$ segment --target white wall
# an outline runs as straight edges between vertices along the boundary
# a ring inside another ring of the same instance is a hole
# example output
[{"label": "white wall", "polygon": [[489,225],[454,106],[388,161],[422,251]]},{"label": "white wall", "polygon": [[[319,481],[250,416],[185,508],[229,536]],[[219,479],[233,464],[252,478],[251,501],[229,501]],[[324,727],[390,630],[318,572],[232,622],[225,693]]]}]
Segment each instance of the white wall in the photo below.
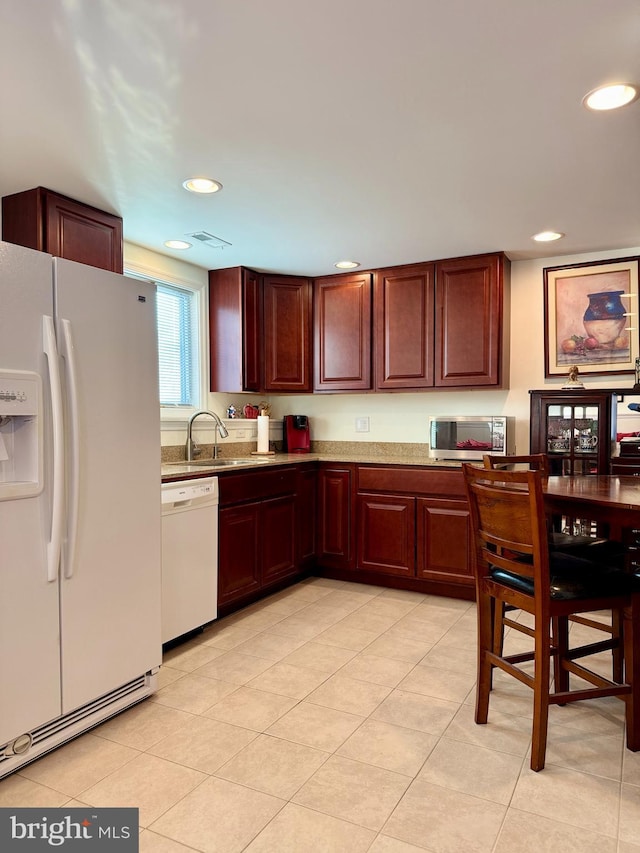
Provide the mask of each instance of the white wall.
[{"label": "white wall", "polygon": [[[311,420],[312,439],[338,441],[427,442],[427,419],[430,414],[503,414],[516,416],[516,445],[518,453],[526,453],[529,448],[529,389],[561,387],[564,377],[551,380],[544,377],[544,326],[543,267],[640,255],[640,247],[571,256],[556,256],[535,260],[511,261],[511,309],[510,388],[504,391],[487,390],[407,393],[333,394],[269,396],[273,419],[288,414],[307,414]],[[176,280],[199,282],[206,293],[207,275],[204,269],[125,243],[125,266],[144,268],[161,279],[164,273]],[[222,416],[230,403],[258,402],[259,395],[208,394],[208,406]],[[634,383],[634,375],[581,377],[585,385],[595,387],[631,387]],[[162,444],[178,444],[184,441],[184,428],[180,426],[173,432],[163,431]],[[364,416],[370,418],[370,432],[360,433],[355,432],[355,418]]]}]

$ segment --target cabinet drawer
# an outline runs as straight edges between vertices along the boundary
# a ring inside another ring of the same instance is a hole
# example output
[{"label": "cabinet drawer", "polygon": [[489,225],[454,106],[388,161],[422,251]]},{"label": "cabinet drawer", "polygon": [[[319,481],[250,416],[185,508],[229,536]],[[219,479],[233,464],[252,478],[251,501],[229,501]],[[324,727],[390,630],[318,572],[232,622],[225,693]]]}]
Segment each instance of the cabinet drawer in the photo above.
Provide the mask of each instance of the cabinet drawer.
[{"label": "cabinet drawer", "polygon": [[640,459],[634,458],[625,459],[623,462],[619,458],[611,459],[611,474],[619,476],[640,476]]},{"label": "cabinet drawer", "polygon": [[269,498],[284,494],[296,494],[296,468],[292,466],[287,468],[265,471],[259,471],[219,476],[220,505],[226,505],[265,498]]},{"label": "cabinet drawer", "polygon": [[406,467],[372,467],[358,466],[358,491],[374,491],[408,493],[414,495],[425,495],[461,498],[466,498],[463,475],[461,470],[430,470]]}]

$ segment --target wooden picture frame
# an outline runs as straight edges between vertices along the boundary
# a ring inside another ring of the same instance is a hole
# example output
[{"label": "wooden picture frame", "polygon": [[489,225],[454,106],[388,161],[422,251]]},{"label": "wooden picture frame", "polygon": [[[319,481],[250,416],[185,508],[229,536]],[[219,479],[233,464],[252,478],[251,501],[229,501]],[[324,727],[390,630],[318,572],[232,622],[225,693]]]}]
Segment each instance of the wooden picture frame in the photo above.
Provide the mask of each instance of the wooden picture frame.
[{"label": "wooden picture frame", "polygon": [[635,361],[639,354],[638,285],[639,261],[638,257],[615,260],[587,262],[582,264],[544,268],[545,372],[546,377],[567,375],[573,364],[577,366],[580,374],[589,375],[635,373]]}]

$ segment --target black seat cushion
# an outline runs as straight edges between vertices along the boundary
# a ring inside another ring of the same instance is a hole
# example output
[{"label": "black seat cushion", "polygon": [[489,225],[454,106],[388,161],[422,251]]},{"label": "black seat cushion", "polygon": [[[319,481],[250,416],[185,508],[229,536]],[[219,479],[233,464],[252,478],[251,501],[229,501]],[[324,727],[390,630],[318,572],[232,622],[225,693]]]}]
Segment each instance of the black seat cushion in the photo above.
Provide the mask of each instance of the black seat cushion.
[{"label": "black seat cushion", "polygon": [[556,531],[552,531],[549,536],[549,547],[552,552],[561,552],[566,553],[589,560],[613,564],[623,568],[625,549],[623,544],[615,541],[582,535],[573,535]]},{"label": "black seat cushion", "polygon": [[[551,598],[557,600],[569,600],[607,596],[625,595],[631,593],[635,579],[633,575],[624,572],[618,564],[609,565],[584,559],[573,555],[560,552],[551,552],[549,556],[550,568],[550,590]],[[492,579],[532,596],[534,592],[533,578],[493,567],[489,572]]]}]

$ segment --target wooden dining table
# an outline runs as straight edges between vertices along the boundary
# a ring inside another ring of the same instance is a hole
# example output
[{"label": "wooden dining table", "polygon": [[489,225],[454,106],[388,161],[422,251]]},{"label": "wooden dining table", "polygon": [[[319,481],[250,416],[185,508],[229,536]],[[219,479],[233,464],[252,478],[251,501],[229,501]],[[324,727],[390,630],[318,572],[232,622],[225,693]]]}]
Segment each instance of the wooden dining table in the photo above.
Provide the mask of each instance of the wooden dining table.
[{"label": "wooden dining table", "polygon": [[624,609],[624,652],[625,680],[632,685],[630,700],[632,708],[631,717],[633,721],[627,736],[627,746],[634,751],[640,750],[640,477],[627,476],[583,475],[579,476],[551,476],[543,484],[545,505],[551,514],[594,521],[599,525],[606,525],[608,537],[624,543],[627,550],[627,569],[638,574],[637,591],[632,594],[630,606]]},{"label": "wooden dining table", "polygon": [[632,548],[637,539],[640,543],[640,477],[599,475],[551,476],[543,485],[546,506],[550,513],[585,519],[607,525],[609,538],[624,542],[628,546]]}]

